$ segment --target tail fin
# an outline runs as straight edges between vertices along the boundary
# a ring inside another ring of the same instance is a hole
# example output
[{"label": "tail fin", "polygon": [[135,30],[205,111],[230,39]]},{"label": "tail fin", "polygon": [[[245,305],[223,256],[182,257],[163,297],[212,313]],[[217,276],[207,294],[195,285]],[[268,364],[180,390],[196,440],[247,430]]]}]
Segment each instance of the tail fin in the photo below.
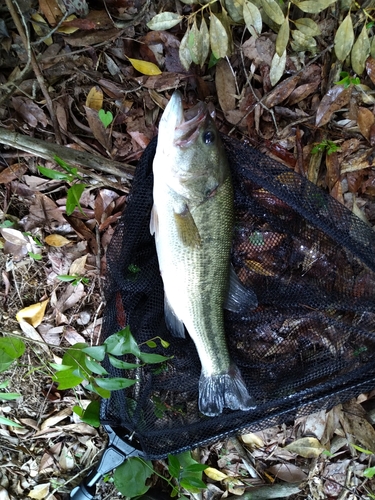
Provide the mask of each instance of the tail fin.
[{"label": "tail fin", "polygon": [[214,416],[218,415],[222,412],[224,407],[234,410],[248,410],[256,406],[254,400],[249,394],[246,387],[239,370],[236,366],[232,364],[228,372],[216,375],[207,376],[202,372],[199,382],[199,399],[198,404],[200,412],[208,416]]}]

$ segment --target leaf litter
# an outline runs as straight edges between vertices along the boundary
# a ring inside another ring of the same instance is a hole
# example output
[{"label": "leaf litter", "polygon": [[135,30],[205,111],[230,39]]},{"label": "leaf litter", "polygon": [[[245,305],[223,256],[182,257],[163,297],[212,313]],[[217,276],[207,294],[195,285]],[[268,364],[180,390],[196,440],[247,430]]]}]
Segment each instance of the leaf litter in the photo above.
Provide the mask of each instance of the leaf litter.
[{"label": "leaf litter", "polygon": [[[2,312],[3,333],[27,338],[27,352],[15,369],[4,372],[12,390],[22,394],[22,399],[6,401],[0,405],[1,414],[23,424],[22,428],[1,426],[0,493],[6,498],[61,498],[77,481],[77,473],[90,467],[106,444],[102,431],[81,422],[72,409],[78,398],[83,408],[90,403],[89,394],[82,385],[75,393],[59,389],[52,381],[49,363],[61,360],[65,348],[79,341],[95,345],[99,339],[103,301],[101,287],[105,269],[105,252],[126,201],[135,163],[157,131],[158,118],[174,88],[185,89],[188,106],[204,98],[212,101],[220,130],[247,139],[250,143],[309,178],[374,227],[375,221],[375,173],[372,162],[375,128],[373,88],[375,83],[373,29],[358,8],[331,0],[280,2],[273,0],[225,2],[226,10],[213,11],[186,1],[175,13],[171,4],[163,10],[158,3],[119,1],[94,11],[83,1],[32,0],[26,7],[25,18],[33,11],[29,39],[14,25],[15,13],[8,11],[1,38],[0,141],[3,145],[0,176],[2,249],[0,255],[3,279]],[[205,447],[197,452],[202,462],[207,464],[207,498],[244,495],[250,490],[253,498],[374,498],[375,482],[363,472],[372,465],[375,446],[373,393],[368,393],[351,402],[256,433],[250,433]],[[64,174],[64,169],[56,163],[51,144],[70,146],[69,167],[79,169],[71,178],[44,178],[37,169],[38,164]],[[100,174],[74,157],[74,151],[91,153],[109,167]],[[39,153],[29,153],[21,138],[39,140]],[[37,56],[37,65],[32,65],[27,50],[31,43]],[[100,486],[99,498],[112,493],[111,484]],[[82,183],[83,195],[73,189],[73,200],[67,190]]]}]

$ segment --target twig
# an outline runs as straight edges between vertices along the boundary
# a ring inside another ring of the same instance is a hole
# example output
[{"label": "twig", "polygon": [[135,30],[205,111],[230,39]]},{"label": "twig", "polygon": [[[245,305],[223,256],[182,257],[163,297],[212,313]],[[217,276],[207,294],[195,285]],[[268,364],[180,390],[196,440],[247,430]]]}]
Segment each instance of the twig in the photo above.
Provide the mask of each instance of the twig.
[{"label": "twig", "polygon": [[[32,50],[30,43],[28,32],[27,25],[22,12],[16,0],[5,0],[5,2],[17,29],[22,39],[24,45],[28,53],[32,67],[42,92],[46,101],[46,104],[51,118],[57,144],[62,144],[62,139],[52,100],[49,94],[45,84],[44,78],[39,68],[37,60]],[[14,7],[17,6],[18,14]],[[22,20],[22,24],[20,20],[20,16]]]},{"label": "twig", "polygon": [[[0,128],[0,143],[30,153],[48,160],[52,160],[57,156],[70,164],[75,166],[86,174],[96,178],[96,176],[84,170],[81,167],[117,176],[123,179],[124,185],[122,186],[117,185],[117,188],[129,188],[135,169],[133,165],[118,162],[84,152],[75,150],[61,145],[49,143],[45,141],[32,138]],[[100,178],[101,182],[104,179]]]}]

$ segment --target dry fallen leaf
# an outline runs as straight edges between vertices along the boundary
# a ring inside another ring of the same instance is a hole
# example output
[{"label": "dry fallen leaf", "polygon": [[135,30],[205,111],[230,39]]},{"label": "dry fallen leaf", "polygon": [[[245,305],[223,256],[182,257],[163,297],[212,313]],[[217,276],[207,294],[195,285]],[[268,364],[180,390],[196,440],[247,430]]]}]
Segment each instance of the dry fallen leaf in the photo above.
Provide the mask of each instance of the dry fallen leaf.
[{"label": "dry fallen leaf", "polygon": [[264,443],[262,439],[260,437],[253,433],[249,433],[247,434],[241,435],[241,439],[243,443],[247,445],[251,448],[260,448],[264,447]]},{"label": "dry fallen leaf", "polygon": [[63,236],[58,234],[52,234],[47,236],[46,236],[44,241],[50,246],[55,247],[62,247],[72,242]]},{"label": "dry fallen leaf", "polygon": [[285,447],[288,451],[293,452],[305,458],[317,458],[324,450],[324,448],[319,441],[315,438],[310,437],[307,437],[296,440]]},{"label": "dry fallen leaf", "polygon": [[215,481],[221,481],[227,478],[228,478],[228,476],[215,468],[209,467],[205,469],[204,472],[209,478]]},{"label": "dry fallen leaf", "polygon": [[303,481],[307,479],[307,474],[300,468],[292,464],[277,464],[268,468],[267,471],[273,474],[278,478],[289,483],[298,483]]},{"label": "dry fallen leaf", "polygon": [[370,140],[370,135],[371,129],[375,122],[375,117],[371,110],[370,109],[363,107],[359,107],[358,109],[357,120],[358,125],[362,135],[368,140]]},{"label": "dry fallen leaf", "polygon": [[101,89],[97,87],[93,87],[89,92],[86,99],[86,106],[92,109],[99,111],[103,106],[103,93]]},{"label": "dry fallen leaf", "polygon": [[16,315],[17,322],[21,322],[21,320],[25,320],[34,327],[37,327],[42,322],[49,299],[29,306],[20,310]]},{"label": "dry fallen leaf", "polygon": [[[44,340],[34,327],[29,323],[23,319],[18,319],[21,330],[22,330],[26,337],[37,342],[37,345],[44,351],[49,354],[49,349]],[[34,348],[37,352],[38,349],[35,346]]]},{"label": "dry fallen leaf", "polygon": [[72,275],[82,276],[84,275],[86,271],[85,267],[88,255],[89,254],[86,254],[82,256],[74,260],[74,261],[71,265],[69,270],[69,274]]},{"label": "dry fallen leaf", "polygon": [[29,497],[36,500],[43,500],[47,498],[49,491],[50,487],[50,483],[44,483],[36,485],[29,493],[28,496]]},{"label": "dry fallen leaf", "polygon": [[324,95],[318,107],[316,114],[316,127],[322,126],[328,123],[331,118],[333,113],[341,109],[346,106],[349,102],[351,95],[352,91],[351,87],[346,88],[342,85],[335,85]]}]

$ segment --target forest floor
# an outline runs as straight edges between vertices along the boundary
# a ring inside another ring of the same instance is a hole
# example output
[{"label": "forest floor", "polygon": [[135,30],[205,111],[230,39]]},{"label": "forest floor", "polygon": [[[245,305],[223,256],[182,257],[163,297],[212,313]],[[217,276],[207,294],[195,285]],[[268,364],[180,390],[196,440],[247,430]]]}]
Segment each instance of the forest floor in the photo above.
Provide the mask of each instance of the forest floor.
[{"label": "forest floor", "polygon": [[[220,131],[247,143],[315,183],[374,229],[375,225],[375,169],[372,164],[375,135],[375,54],[371,1],[354,4],[322,0],[302,4],[269,0],[246,2],[247,29],[240,17],[233,22],[223,8],[212,6],[210,34],[199,24],[203,10],[193,2],[145,2],[141,0],[119,0],[86,4],[86,0],[7,0],[0,7],[0,266],[2,274],[0,313],[2,327],[0,353],[0,500],[26,498],[58,500],[66,497],[99,458],[108,438],[102,428],[83,423],[73,409],[78,403],[85,409],[95,396],[83,387],[63,391],[52,378],[67,349],[79,342],[94,346],[100,342],[106,268],[106,251],[128,198],[137,161],[158,130],[158,121],[174,89],[181,89],[187,109],[200,100],[210,101],[216,110],[216,123]],[[375,391],[363,393],[351,401],[281,425],[221,441],[195,451],[194,456],[212,468],[202,476],[208,487],[200,493],[184,491],[185,496],[214,500],[225,497],[312,499],[374,499],[375,401]],[[120,498],[110,474],[98,488],[97,499]],[[237,2],[224,2],[232,19],[236,17]],[[161,475],[169,475],[164,460],[153,464]],[[225,56],[223,45],[230,56],[206,59],[205,46],[217,55]],[[160,478],[154,474],[148,482],[160,488]],[[190,41],[185,42],[186,19],[190,22]],[[56,155],[68,164],[67,169],[53,161]],[[55,171],[46,177],[39,166]],[[156,23],[153,32],[146,25],[152,20]],[[259,30],[258,11],[264,17]],[[19,424],[6,425],[6,417]],[[165,19],[154,17],[164,11]],[[275,47],[282,55],[275,58]],[[14,392],[20,397],[5,397]]]}]

